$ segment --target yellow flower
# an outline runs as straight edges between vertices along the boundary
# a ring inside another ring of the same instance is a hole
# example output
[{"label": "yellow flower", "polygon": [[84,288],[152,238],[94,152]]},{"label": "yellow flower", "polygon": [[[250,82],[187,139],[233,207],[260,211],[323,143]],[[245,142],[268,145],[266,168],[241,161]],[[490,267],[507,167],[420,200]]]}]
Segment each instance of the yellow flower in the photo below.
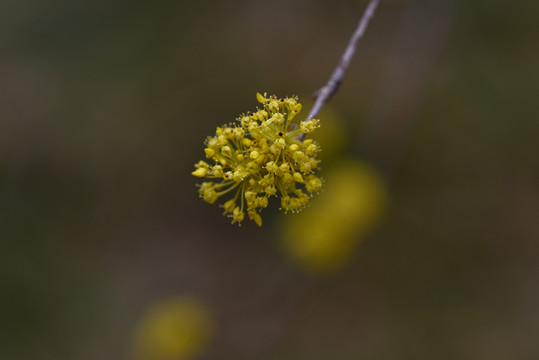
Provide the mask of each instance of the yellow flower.
[{"label": "yellow flower", "polygon": [[300,214],[292,221],[285,221],[282,238],[285,251],[307,271],[317,273],[331,273],[346,264],[359,241],[378,224],[384,212],[387,200],[386,190],[383,182],[375,170],[360,162],[349,160],[340,166],[332,169],[326,176],[331,185],[313,204],[310,208]]},{"label": "yellow flower", "polygon": [[322,180],[313,173],[320,163],[316,156],[320,150],[318,144],[311,139],[300,141],[297,137],[302,133],[310,133],[320,126],[318,119],[308,119],[297,124],[291,122],[301,112],[302,107],[295,97],[279,99],[275,96],[257,93],[257,99],[264,107],[254,112],[239,116],[236,123],[217,127],[215,136],[211,136],[206,139],[204,153],[211,162],[199,161],[195,166],[196,170],[192,172],[193,176],[208,180],[199,185],[199,195],[205,201],[212,204],[221,196],[233,192],[234,196],[223,205],[226,214],[232,218],[232,222],[241,224],[246,215],[261,227],[262,219],[258,212],[268,206],[268,198],[273,195],[281,197],[281,207],[285,212],[298,211],[307,205],[313,193],[317,193],[322,188]]},{"label": "yellow flower", "polygon": [[141,360],[177,360],[192,359],[200,353],[207,345],[213,333],[213,325],[205,308],[195,299],[184,297],[177,297],[153,305],[139,323],[135,340],[135,358]]}]

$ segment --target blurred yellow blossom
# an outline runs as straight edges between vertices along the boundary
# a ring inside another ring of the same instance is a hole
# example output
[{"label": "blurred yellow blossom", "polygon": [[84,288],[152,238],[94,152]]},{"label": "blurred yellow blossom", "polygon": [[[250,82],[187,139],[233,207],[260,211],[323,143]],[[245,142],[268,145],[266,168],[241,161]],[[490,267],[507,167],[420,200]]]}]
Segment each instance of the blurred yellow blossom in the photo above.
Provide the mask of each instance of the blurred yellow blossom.
[{"label": "blurred yellow blossom", "polygon": [[178,297],[154,304],[143,317],[138,325],[135,341],[135,358],[139,360],[178,360],[191,359],[199,354],[207,345],[213,333],[213,325],[209,315],[205,308],[195,299],[184,297]]},{"label": "blurred yellow blossom", "polygon": [[314,272],[329,272],[337,269],[347,262],[357,244],[367,232],[374,228],[380,220],[386,205],[386,190],[380,177],[372,168],[358,161],[349,160],[325,175],[328,185],[325,190],[313,203],[311,207],[289,219],[285,220],[283,230],[283,242],[285,250],[307,270]]},{"label": "blurred yellow blossom", "polygon": [[336,157],[341,158],[343,153],[349,145],[349,134],[350,130],[345,127],[341,114],[334,109],[330,104],[326,104],[319,115],[324,119],[323,127],[323,131],[316,131],[310,135],[313,140],[320,144],[323,144],[323,151],[320,152],[319,156],[324,163],[327,160],[334,161]]}]

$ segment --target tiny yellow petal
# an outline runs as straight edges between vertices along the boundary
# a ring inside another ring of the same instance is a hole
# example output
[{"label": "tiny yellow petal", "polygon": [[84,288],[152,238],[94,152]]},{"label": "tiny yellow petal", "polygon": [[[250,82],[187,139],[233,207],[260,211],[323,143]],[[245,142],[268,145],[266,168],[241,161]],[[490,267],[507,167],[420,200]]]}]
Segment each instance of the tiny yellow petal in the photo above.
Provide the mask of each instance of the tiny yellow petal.
[{"label": "tiny yellow petal", "polygon": [[297,172],[293,174],[293,178],[298,182],[303,183],[304,181],[302,175],[298,172]]},{"label": "tiny yellow petal", "polygon": [[292,151],[296,151],[300,148],[299,147],[297,144],[294,144],[290,145],[289,149]]},{"label": "tiny yellow petal", "polygon": [[226,156],[230,156],[232,151],[230,147],[231,146],[226,145],[221,148],[221,153]]},{"label": "tiny yellow petal", "polygon": [[268,101],[267,100],[264,96],[257,92],[256,97],[257,95],[257,99],[260,103],[264,104]]},{"label": "tiny yellow petal", "polygon": [[205,168],[198,168],[198,169],[192,172],[192,175],[202,178],[202,177],[206,176],[207,172],[207,169]]},{"label": "tiny yellow petal", "polygon": [[232,213],[235,207],[236,203],[236,199],[232,199],[226,202],[225,203],[223,207],[224,207],[225,212]]},{"label": "tiny yellow petal", "polygon": [[250,155],[250,158],[253,159],[257,159],[259,157],[259,153],[256,151],[252,151]]},{"label": "tiny yellow petal", "polygon": [[262,221],[261,217],[257,212],[253,211],[249,211],[248,214],[250,219],[253,221],[260,227],[262,226]]},{"label": "tiny yellow petal", "polygon": [[290,121],[294,119],[294,118],[297,114],[297,112],[292,110],[292,111],[289,112],[287,120]]},{"label": "tiny yellow petal", "polygon": [[260,154],[256,160],[255,160],[257,164],[261,165],[263,164],[265,160],[265,156],[261,155]]},{"label": "tiny yellow petal", "polygon": [[211,158],[215,153],[215,151],[213,149],[209,148],[205,148],[204,150],[207,157],[207,158]]},{"label": "tiny yellow petal", "polygon": [[232,223],[236,222],[241,223],[242,220],[243,222],[244,217],[244,213],[245,212],[241,211],[240,207],[236,207],[233,211],[233,219]]}]

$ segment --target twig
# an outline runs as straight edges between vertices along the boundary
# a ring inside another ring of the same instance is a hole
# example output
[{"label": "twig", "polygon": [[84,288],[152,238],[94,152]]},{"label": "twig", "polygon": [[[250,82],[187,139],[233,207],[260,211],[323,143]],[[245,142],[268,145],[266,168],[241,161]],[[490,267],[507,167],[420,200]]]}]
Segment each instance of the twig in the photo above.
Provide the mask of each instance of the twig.
[{"label": "twig", "polygon": [[[356,50],[359,41],[366,31],[369,21],[373,16],[381,0],[371,0],[366,9],[340,60],[330,77],[327,83],[315,93],[316,101],[306,119],[312,119],[316,117],[326,103],[337,91],[343,79],[350,62]],[[300,142],[304,140],[306,134],[302,133],[299,137]]]}]

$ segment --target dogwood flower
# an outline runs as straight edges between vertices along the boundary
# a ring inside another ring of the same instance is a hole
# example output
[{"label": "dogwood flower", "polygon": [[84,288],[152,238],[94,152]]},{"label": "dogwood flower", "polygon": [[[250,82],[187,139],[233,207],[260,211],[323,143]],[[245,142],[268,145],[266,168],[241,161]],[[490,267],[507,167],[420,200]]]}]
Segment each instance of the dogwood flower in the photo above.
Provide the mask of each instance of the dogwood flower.
[{"label": "dogwood flower", "polygon": [[241,223],[245,218],[245,214],[258,225],[262,225],[262,219],[259,213],[261,209],[267,207],[269,196],[278,196],[281,200],[281,209],[285,211],[297,212],[307,205],[312,195],[322,188],[322,180],[314,174],[320,161],[316,158],[321,147],[310,138],[300,142],[299,135],[303,133],[311,133],[321,125],[318,119],[308,119],[297,124],[293,121],[303,108],[296,97],[284,98],[257,93],[257,99],[263,106],[255,112],[241,115],[235,123],[217,127],[215,136],[211,136],[206,139],[204,151],[207,159],[198,162],[192,175],[205,180],[199,186],[199,196],[211,205],[221,197],[231,193],[231,198],[222,205],[225,213],[232,218],[232,223]]}]

